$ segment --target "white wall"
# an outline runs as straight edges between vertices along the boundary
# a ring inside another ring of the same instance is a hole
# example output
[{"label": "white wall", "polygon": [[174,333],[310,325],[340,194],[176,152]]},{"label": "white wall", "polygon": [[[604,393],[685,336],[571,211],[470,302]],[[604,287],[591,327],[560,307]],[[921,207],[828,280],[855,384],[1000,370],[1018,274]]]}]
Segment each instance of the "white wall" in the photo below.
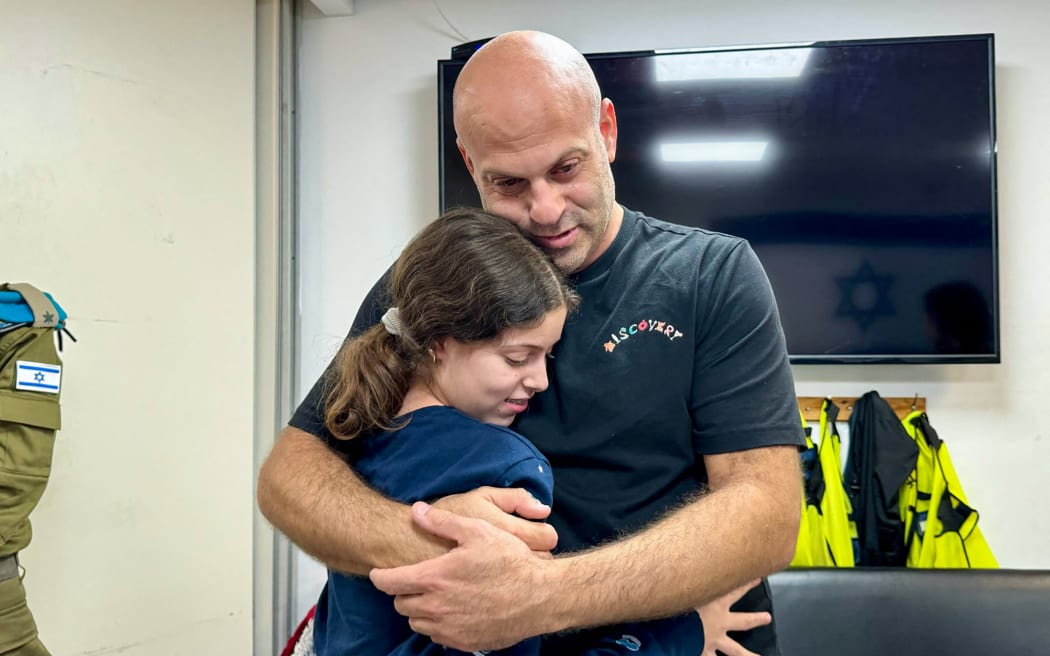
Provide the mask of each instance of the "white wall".
[{"label": "white wall", "polygon": [[[977,366],[796,366],[795,371],[799,395],[857,395],[874,388],[885,396],[926,395],[931,421],[946,440],[969,497],[981,513],[985,534],[1004,567],[1050,568],[1050,499],[1039,480],[1050,455],[1050,437],[1041,417],[1050,384],[1050,351],[1044,345],[1050,314],[1042,293],[1050,272],[1043,250],[1050,241],[1050,197],[1047,185],[1050,102],[1050,44],[1045,37],[1050,4],[1025,1],[935,0],[918,4],[907,0],[856,3],[804,0],[788,3],[773,0],[642,2],[635,0],[539,0],[519,3],[437,0],[450,22],[471,41],[511,29],[542,29],[564,37],[585,52],[835,39],[995,32],[997,57],[1002,364]],[[301,242],[302,382],[307,386],[314,381],[349,326],[360,300],[414,231],[437,214],[436,59],[448,57],[449,48],[460,41],[429,0],[357,0],[355,16],[330,19],[308,10],[303,31],[301,106]]]},{"label": "white wall", "polygon": [[29,599],[44,641],[56,656],[79,654],[165,655],[249,653],[252,642],[252,433],[254,273],[253,146],[254,3],[248,0],[63,1],[0,3],[0,279],[30,281],[52,292],[70,313],[69,326],[80,342],[66,345],[63,399],[64,429],[59,433],[50,485],[33,519],[35,538],[23,556]]}]

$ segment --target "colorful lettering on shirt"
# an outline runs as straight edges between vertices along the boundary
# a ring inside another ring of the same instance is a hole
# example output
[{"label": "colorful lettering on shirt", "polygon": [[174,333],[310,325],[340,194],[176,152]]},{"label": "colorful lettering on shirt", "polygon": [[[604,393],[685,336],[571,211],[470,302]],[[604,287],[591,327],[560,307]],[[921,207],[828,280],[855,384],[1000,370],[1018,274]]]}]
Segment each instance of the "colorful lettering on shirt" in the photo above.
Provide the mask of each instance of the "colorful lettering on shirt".
[{"label": "colorful lettering on shirt", "polygon": [[622,326],[616,331],[610,334],[610,340],[604,343],[603,347],[606,352],[611,353],[615,350],[616,346],[636,335],[648,333],[656,333],[664,335],[670,342],[685,336],[670,323],[651,318],[647,318],[626,326]]}]

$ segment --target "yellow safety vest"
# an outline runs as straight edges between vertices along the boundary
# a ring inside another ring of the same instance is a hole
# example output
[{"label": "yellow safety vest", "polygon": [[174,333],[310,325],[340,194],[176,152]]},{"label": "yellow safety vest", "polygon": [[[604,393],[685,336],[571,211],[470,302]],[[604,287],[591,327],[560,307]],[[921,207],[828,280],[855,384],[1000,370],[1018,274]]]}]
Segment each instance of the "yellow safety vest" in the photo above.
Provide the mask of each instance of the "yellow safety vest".
[{"label": "yellow safety vest", "polygon": [[819,507],[811,502],[807,492],[810,478],[815,474],[815,470],[819,465],[816,449],[810,435],[811,430],[804,417],[800,417],[804,431],[806,448],[800,455],[803,475],[802,504],[802,513],[796,545],[796,550],[789,567],[801,567],[826,566],[822,540]]},{"label": "yellow safety vest", "polygon": [[900,488],[900,513],[905,523],[905,540],[907,552],[907,566],[918,568],[997,568],[998,564],[978,526],[979,513],[969,505],[950,459],[947,447],[932,429],[924,412],[916,411],[909,414],[902,422],[907,433],[914,439],[919,451],[916,468]]},{"label": "yellow safety vest", "polygon": [[[806,433],[806,450],[801,454],[806,482],[803,493],[803,511],[795,554],[790,567],[854,567],[853,540],[856,536],[856,528],[851,518],[852,510],[842,482],[841,463],[841,442],[833,419],[838,410],[829,399],[825,399],[821,412],[819,445],[815,446],[809,435],[809,427],[803,417],[802,423]],[[829,418],[829,406],[833,409]]]}]

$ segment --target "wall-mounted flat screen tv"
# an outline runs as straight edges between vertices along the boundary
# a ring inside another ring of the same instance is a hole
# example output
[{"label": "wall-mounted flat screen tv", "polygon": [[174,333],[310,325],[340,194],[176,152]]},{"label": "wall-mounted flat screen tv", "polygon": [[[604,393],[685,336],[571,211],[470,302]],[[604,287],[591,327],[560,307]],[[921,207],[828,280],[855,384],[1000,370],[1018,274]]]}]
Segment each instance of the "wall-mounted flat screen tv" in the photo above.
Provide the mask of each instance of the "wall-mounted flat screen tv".
[{"label": "wall-mounted flat screen tv", "polygon": [[[975,35],[843,41],[690,50],[607,53],[587,55],[603,92],[616,107],[620,139],[613,168],[620,203],[660,219],[747,238],[760,258],[774,287],[792,363],[965,363],[1000,361],[997,270],[996,160],[993,35]],[[479,204],[478,195],[457,150],[451,112],[452,89],[464,58],[439,61],[440,208]]]}]

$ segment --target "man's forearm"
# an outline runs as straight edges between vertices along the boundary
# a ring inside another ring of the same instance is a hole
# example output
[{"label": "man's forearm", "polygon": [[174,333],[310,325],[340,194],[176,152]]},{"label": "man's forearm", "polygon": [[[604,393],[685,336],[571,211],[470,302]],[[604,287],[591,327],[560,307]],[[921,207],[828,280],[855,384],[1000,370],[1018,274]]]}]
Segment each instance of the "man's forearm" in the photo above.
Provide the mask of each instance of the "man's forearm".
[{"label": "man's forearm", "polygon": [[422,503],[414,506],[413,521],[457,546],[441,557],[406,567],[372,570],[369,578],[380,590],[397,597],[397,611],[411,619],[413,630],[431,637],[435,642],[464,651],[504,648],[528,637],[571,629],[667,616],[691,611],[749,581],[784,567],[793,555],[801,513],[801,479],[796,447],[769,447],[705,458],[711,492],[689,503],[639,533],[603,547],[557,559],[540,558],[518,539],[484,522],[478,522]]},{"label": "man's forearm", "polygon": [[747,581],[784,568],[793,556],[801,510],[797,452],[793,447],[761,449],[760,460],[778,464],[754,470],[757,475],[733,476],[717,483],[709,493],[685,505],[639,533],[606,546],[556,560],[551,568],[548,624],[550,631],[671,615],[694,609]]},{"label": "man's forearm", "polygon": [[259,507],[265,517],[304,551],[335,570],[364,575],[372,568],[401,565],[440,555],[448,548],[436,538],[426,535],[412,524],[408,506],[390,500],[368,486],[330,449],[314,436],[292,427],[285,427],[260,471],[257,493]]}]

